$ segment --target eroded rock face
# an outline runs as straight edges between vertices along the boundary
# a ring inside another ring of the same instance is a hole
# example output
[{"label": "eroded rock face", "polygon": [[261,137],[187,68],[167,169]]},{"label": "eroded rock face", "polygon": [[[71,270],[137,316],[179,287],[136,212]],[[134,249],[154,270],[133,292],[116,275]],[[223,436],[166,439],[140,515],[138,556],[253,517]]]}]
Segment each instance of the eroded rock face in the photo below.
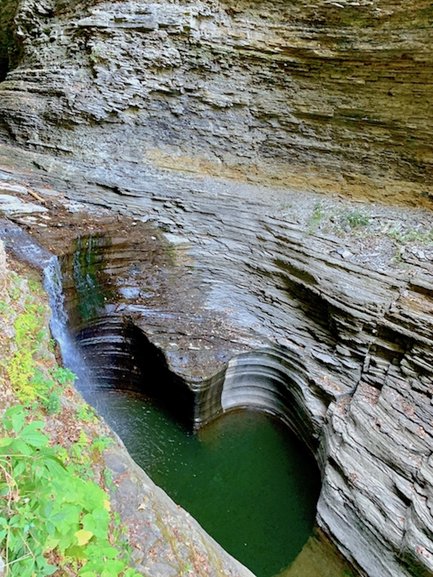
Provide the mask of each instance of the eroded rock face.
[{"label": "eroded rock face", "polygon": [[[188,381],[198,400],[197,420],[219,412],[248,404],[283,416],[316,454],[324,480],[318,507],[317,522],[364,575],[389,577],[432,574],[433,566],[431,495],[433,485],[431,454],[433,431],[431,394],[432,388],[433,301],[431,287],[433,249],[426,244],[416,259],[413,251],[400,252],[401,264],[386,260],[386,236],[375,236],[373,224],[344,237],[309,228],[317,206],[317,198],[289,191],[256,188],[227,181],[188,178],[171,173],[156,174],[132,169],[123,164],[104,168],[27,153],[24,161],[47,168],[42,176],[24,169],[24,179],[30,179],[32,193],[47,194],[56,202],[51,212],[30,215],[17,204],[10,216],[30,228],[40,241],[56,245],[79,229],[82,218],[58,212],[68,199],[93,202],[135,216],[137,228],[141,217],[162,223],[173,248],[169,259],[164,259],[155,237],[134,250],[147,270],[150,284],[140,281],[141,297],[132,279],[125,286],[122,267],[117,267],[119,288],[126,288],[124,304],[129,318],[164,354],[171,369]],[[418,225],[423,214],[374,206],[370,213],[384,225],[403,221],[410,226]],[[344,201],[335,201],[328,206],[335,218]],[[7,176],[7,192],[18,186],[13,176]],[[91,226],[101,233],[94,216]]]},{"label": "eroded rock face", "polygon": [[433,52],[430,37],[433,12],[428,0],[390,2],[385,0],[290,2],[283,0],[261,2],[214,0],[167,2],[110,1],[20,0],[13,26],[25,53],[19,66],[10,72],[0,91],[2,132],[37,150],[52,148],[63,153],[70,151],[102,160],[120,157],[142,163],[291,184],[417,204],[431,203],[432,161]]},{"label": "eroded rock face", "polygon": [[0,16],[0,81],[4,80],[9,69],[16,65],[21,55],[19,46],[14,35],[15,27],[13,21],[17,8],[18,0],[3,0],[2,2]]},{"label": "eroded rock face", "polygon": [[[157,169],[163,167],[281,183],[394,202],[432,205],[432,93],[433,51],[429,36],[433,15],[430,2],[315,2],[229,2],[213,1],[168,3],[20,0],[13,27],[25,54],[0,87],[0,138],[38,152],[56,152],[58,158],[31,153],[29,159],[46,173],[41,180],[25,168],[42,195],[51,187],[68,197],[157,222],[169,235],[178,258],[169,275],[178,273],[177,292],[162,305],[147,299],[156,314],[142,315],[136,302],[136,324],[164,354],[173,370],[186,379],[199,397],[197,420],[215,411],[250,404],[285,416],[316,454],[322,469],[323,487],[318,509],[318,523],[365,575],[390,577],[433,574],[432,465],[432,375],[433,311],[431,250],[418,247],[418,257],[404,257],[404,268],[376,265],[374,259],[364,259],[332,234],[314,232],[314,199],[305,207],[306,195],[178,174]],[[1,151],[1,162],[16,168],[21,160]],[[39,214],[26,223],[44,235]],[[303,207],[312,215],[310,223],[299,217]]]}]

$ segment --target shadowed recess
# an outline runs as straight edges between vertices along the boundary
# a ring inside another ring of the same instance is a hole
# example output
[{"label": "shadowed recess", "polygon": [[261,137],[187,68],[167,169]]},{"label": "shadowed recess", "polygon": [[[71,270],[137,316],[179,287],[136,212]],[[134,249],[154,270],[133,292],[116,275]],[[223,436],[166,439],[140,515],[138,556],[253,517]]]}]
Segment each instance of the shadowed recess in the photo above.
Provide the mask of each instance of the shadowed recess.
[{"label": "shadowed recess", "polygon": [[2,0],[0,7],[0,82],[5,79],[9,70],[17,65],[21,52],[20,48],[13,33],[13,21],[16,11],[18,3],[17,0]]},{"label": "shadowed recess", "polygon": [[128,318],[112,317],[98,317],[93,319],[75,335],[86,362],[92,373],[91,380],[93,386],[82,388],[82,392],[89,402],[93,403],[94,385],[98,389],[113,389],[140,393],[157,400],[159,404],[169,415],[185,425],[190,430],[193,425],[193,394],[188,388],[183,380],[169,370],[164,356]]}]

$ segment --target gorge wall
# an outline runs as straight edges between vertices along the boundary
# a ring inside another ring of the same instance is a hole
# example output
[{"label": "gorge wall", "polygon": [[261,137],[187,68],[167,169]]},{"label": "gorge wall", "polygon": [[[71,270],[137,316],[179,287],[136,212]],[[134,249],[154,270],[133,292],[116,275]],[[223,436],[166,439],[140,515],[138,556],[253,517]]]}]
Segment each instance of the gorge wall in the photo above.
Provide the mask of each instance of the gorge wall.
[{"label": "gorge wall", "polygon": [[[156,223],[172,245],[172,264],[155,260],[151,247],[140,252],[149,277],[138,301],[125,302],[129,314],[154,346],[163,351],[171,369],[191,384],[205,412],[250,404],[285,416],[318,457],[323,478],[317,521],[343,553],[369,577],[429,576],[433,571],[432,364],[433,322],[431,214],[363,206],[368,222],[362,232],[346,230],[357,214],[355,204],[314,196],[311,191],[329,191],[359,198],[432,208],[432,141],[433,51],[430,36],[433,12],[429,2],[342,1],[292,2],[161,2],[21,0],[7,31],[21,60],[8,59],[6,81],[0,85],[0,174],[9,185],[4,190],[61,199],[50,219],[15,208],[10,217],[32,230],[42,243],[63,238],[68,226],[80,234],[79,219],[60,220],[61,206],[73,200]],[[397,243],[410,236],[420,241],[405,248]],[[5,36],[0,36],[0,58],[4,55]],[[222,396],[213,399],[215,378]],[[259,187],[276,182],[286,188]],[[343,233],[336,225],[346,216]],[[13,13],[13,1],[4,3]]]},{"label": "gorge wall", "polygon": [[[428,0],[407,2],[382,0],[294,2],[282,0],[257,2],[217,0],[172,2],[20,0],[9,34],[23,54],[19,63],[11,59],[12,68],[0,91],[1,134],[37,150],[54,149],[64,154],[79,153],[102,159],[117,158],[179,169],[295,185],[418,204],[431,203],[432,163],[433,52],[430,38],[433,10]],[[17,0],[2,0],[10,14]]]},{"label": "gorge wall", "polygon": [[[9,202],[9,217],[31,230],[33,236],[59,254],[70,252],[70,239],[89,232],[107,235],[111,257],[100,261],[107,275],[110,270],[122,299],[115,307],[108,301],[105,313],[130,320],[165,357],[171,370],[189,384],[197,399],[196,419],[207,419],[221,411],[248,405],[280,415],[315,452],[322,474],[322,487],[316,522],[363,575],[390,577],[428,576],[433,572],[432,459],[433,419],[432,391],[433,297],[431,287],[433,246],[408,244],[395,263],[388,252],[389,236],[375,232],[375,220],[355,233],[339,235],[309,228],[317,206],[318,196],[212,179],[185,177],[169,172],[155,175],[139,169],[128,175],[123,164],[104,168],[0,146],[0,174],[5,192],[18,191],[20,202]],[[413,231],[423,214],[431,227],[431,214],[374,205],[370,210],[382,225],[402,223]],[[47,207],[40,213],[27,204],[35,195],[47,198]],[[325,204],[334,220],[340,209],[347,211],[346,200]],[[151,220],[166,232],[152,231],[141,219]],[[90,216],[76,211],[85,206],[97,205]],[[131,249],[137,260],[131,275]],[[89,346],[96,351],[96,340],[88,339]],[[116,213],[130,216],[125,222]],[[64,211],[69,204],[74,212]]]}]

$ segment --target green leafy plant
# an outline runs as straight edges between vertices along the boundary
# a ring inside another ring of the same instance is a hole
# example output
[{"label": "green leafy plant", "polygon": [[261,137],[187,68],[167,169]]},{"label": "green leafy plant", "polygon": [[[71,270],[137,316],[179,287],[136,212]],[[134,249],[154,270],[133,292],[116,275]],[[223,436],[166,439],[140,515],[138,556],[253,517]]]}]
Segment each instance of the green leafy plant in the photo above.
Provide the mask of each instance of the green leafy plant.
[{"label": "green leafy plant", "polygon": [[349,211],[343,213],[341,220],[343,226],[348,226],[353,229],[366,226],[370,223],[370,219],[368,215],[367,215],[361,211],[357,210]]},{"label": "green leafy plant", "polygon": [[108,497],[104,490],[92,481],[81,478],[59,458],[62,448],[56,445],[50,446],[48,437],[43,431],[45,423],[41,421],[29,422],[27,411],[21,406],[16,406],[6,411],[2,419],[3,436],[0,440],[0,541],[1,554],[6,563],[6,577],[44,577],[53,574],[59,567],[70,567],[80,577],[140,577],[136,571],[128,567],[128,559],[110,540],[112,521]]},{"label": "green leafy plant", "polygon": [[22,279],[17,275],[12,275],[11,274],[10,279],[9,295],[13,302],[14,301],[18,301],[22,295],[23,283]]},{"label": "green leafy plant", "polygon": [[29,403],[35,400],[37,395],[35,390],[31,383],[32,379],[34,376],[34,367],[32,351],[27,349],[25,350],[17,350],[7,364],[6,368],[9,379],[14,390],[20,400],[25,403]]},{"label": "green leafy plant", "polygon": [[96,414],[93,408],[84,402],[83,404],[81,404],[77,410],[77,418],[81,421],[85,422],[86,423],[95,422],[97,419]]},{"label": "green leafy plant", "polygon": [[66,368],[62,367],[56,367],[51,373],[53,377],[60,385],[64,386],[68,386],[73,384],[77,376],[70,370]]},{"label": "green leafy plant", "polygon": [[16,317],[13,324],[15,333],[13,353],[6,363],[6,372],[12,387],[20,401],[28,406],[38,400],[48,413],[52,414],[60,411],[61,406],[59,390],[74,383],[75,376],[70,370],[56,366],[50,371],[37,362],[43,350],[43,342],[49,343],[44,321],[45,317],[45,310],[43,306],[32,300],[33,296],[28,296],[24,303],[24,308]]},{"label": "green leafy plant", "polygon": [[34,359],[41,342],[46,335],[43,323],[43,317],[41,307],[27,299],[24,310],[16,316],[14,323],[15,339],[14,345],[15,351],[6,364],[6,369],[10,382],[20,401],[27,403],[34,401],[38,395],[38,380],[40,386],[40,375],[36,373],[36,367]]},{"label": "green leafy plant", "polygon": [[53,391],[47,397],[42,400],[42,405],[49,416],[53,414],[59,413],[62,407],[60,396],[57,392]]},{"label": "green leafy plant", "polygon": [[44,329],[42,320],[44,311],[41,307],[33,303],[27,303],[25,310],[16,319],[14,327],[15,329],[15,338],[18,346],[31,344],[33,348],[40,343],[46,333]]},{"label": "green leafy plant", "polygon": [[[0,380],[12,399],[17,398],[21,404],[3,412],[0,406],[0,560],[5,563],[4,577],[43,577],[54,574],[71,575],[78,577],[139,577],[138,573],[129,567],[130,554],[126,535],[118,519],[110,510],[108,495],[103,488],[109,481],[109,473],[103,465],[101,454],[111,439],[95,436],[95,427],[84,430],[85,422],[91,423],[93,412],[84,403],[80,413],[86,419],[80,419],[70,436],[68,426],[74,399],[73,391],[67,390],[76,378],[71,371],[57,366],[54,355],[55,346],[49,337],[47,326],[47,308],[42,298],[43,290],[39,281],[26,281],[10,270],[5,280],[0,309],[0,328],[4,329],[0,365]],[[40,419],[40,415],[57,413],[62,409],[62,415],[48,420],[49,426],[45,430],[45,421]],[[77,430],[81,432],[77,442],[72,442]],[[55,437],[50,440],[47,430]]]},{"label": "green leafy plant", "polygon": [[317,202],[314,207],[311,215],[308,222],[308,230],[310,234],[316,232],[321,222],[325,216],[325,212],[323,206],[321,202]]},{"label": "green leafy plant", "polygon": [[429,230],[417,230],[413,229],[411,230],[401,231],[396,229],[392,229],[388,232],[388,236],[397,242],[401,244],[407,244],[412,242],[422,244],[433,244],[433,228]]}]

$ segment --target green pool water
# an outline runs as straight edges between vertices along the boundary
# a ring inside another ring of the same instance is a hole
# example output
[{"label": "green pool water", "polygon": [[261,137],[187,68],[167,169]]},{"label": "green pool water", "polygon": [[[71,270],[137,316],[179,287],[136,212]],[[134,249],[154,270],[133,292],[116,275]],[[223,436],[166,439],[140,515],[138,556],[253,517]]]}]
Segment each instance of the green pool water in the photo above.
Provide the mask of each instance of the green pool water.
[{"label": "green pool water", "polygon": [[189,433],[152,400],[122,391],[101,390],[92,392],[90,401],[122,439],[133,457],[146,471],[156,484],[162,487],[174,500],[192,514],[200,523],[223,547],[260,577],[270,577],[278,573],[293,561],[311,535],[319,489],[319,476],[314,461],[287,428],[270,416],[254,411],[237,411],[224,415],[195,434]]}]

